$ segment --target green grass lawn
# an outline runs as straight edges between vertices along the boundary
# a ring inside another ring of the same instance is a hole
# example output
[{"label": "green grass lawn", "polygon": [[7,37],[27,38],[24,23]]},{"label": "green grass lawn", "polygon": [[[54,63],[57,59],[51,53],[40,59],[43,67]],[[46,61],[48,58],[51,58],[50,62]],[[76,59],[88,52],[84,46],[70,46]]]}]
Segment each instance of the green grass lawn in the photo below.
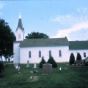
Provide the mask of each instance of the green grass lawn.
[{"label": "green grass lawn", "polygon": [[[52,74],[48,75],[42,75],[42,70],[41,68],[37,68],[37,70],[40,72],[36,73],[30,73],[30,71],[34,71],[36,69],[34,69],[32,64],[30,65],[30,69],[29,67],[27,70],[26,65],[20,65],[21,69],[20,68],[20,73],[17,72],[19,71],[15,69],[13,64],[9,64],[5,69],[5,72],[2,74],[5,76],[1,76],[0,74],[0,88],[88,88],[88,68],[87,66],[79,67],[73,67],[69,65],[65,65],[68,63],[58,63],[58,67],[56,68],[53,68],[52,70]],[[35,77],[36,75],[38,79],[34,81],[32,81],[29,79],[31,74],[33,74],[31,75]],[[62,67],[62,71],[59,71],[58,68],[61,67]]]}]

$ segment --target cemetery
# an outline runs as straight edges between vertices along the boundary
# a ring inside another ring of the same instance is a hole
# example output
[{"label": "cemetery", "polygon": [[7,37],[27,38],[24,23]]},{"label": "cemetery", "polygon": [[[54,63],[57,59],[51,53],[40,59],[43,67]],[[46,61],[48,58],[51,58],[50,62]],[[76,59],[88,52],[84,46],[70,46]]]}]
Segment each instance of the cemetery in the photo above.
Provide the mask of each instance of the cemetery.
[{"label": "cemetery", "polygon": [[47,63],[43,64],[42,68],[39,67],[39,64],[33,63],[35,64],[29,64],[31,63],[27,61],[27,64],[18,64],[16,63],[12,64],[8,64],[8,67],[5,67],[5,71],[1,74],[0,75],[0,88],[87,88],[88,86],[88,66],[84,66],[78,67],[74,66],[74,67],[68,63],[57,63],[57,67],[53,68],[51,64]]}]

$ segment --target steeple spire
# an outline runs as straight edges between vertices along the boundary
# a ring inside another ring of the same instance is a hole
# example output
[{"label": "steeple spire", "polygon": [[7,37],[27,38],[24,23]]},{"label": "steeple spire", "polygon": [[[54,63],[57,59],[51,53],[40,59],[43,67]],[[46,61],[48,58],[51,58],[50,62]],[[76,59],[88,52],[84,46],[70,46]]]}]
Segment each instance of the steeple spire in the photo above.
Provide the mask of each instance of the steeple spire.
[{"label": "steeple spire", "polygon": [[19,13],[18,25],[16,31],[20,28],[23,32],[24,31],[23,24],[22,26],[21,14],[21,10]]},{"label": "steeple spire", "polygon": [[20,11],[19,13],[18,24],[16,30],[16,41],[23,41],[24,39],[24,29],[22,24],[21,13]]}]

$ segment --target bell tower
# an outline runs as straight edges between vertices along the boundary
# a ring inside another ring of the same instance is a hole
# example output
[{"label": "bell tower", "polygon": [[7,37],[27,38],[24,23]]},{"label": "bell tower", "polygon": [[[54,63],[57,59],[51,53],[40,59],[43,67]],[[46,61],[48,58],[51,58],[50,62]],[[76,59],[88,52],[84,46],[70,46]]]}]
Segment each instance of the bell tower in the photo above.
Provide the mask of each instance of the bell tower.
[{"label": "bell tower", "polygon": [[22,24],[21,13],[22,12],[19,12],[19,16],[18,23],[16,30],[16,41],[23,41],[24,39],[24,29]]}]

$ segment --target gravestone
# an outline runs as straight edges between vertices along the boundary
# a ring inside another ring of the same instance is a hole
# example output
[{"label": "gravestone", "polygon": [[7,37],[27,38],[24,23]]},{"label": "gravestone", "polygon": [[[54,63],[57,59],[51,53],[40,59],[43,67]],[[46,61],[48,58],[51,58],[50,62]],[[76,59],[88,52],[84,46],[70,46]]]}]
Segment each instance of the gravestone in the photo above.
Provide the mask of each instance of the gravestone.
[{"label": "gravestone", "polygon": [[18,71],[20,71],[20,66],[18,66]]},{"label": "gravestone", "polygon": [[18,69],[18,63],[15,63],[14,65],[15,69]]},{"label": "gravestone", "polygon": [[61,71],[62,70],[60,66],[59,70]]},{"label": "gravestone", "polygon": [[43,64],[42,73],[42,75],[47,75],[52,73],[52,64],[46,63],[47,64]]},{"label": "gravestone", "polygon": [[29,60],[27,60],[27,63],[26,68],[29,68]]},{"label": "gravestone", "polygon": [[34,68],[37,68],[37,66],[35,62],[34,64]]},{"label": "gravestone", "polygon": [[82,60],[76,60],[75,62],[75,66],[78,67],[82,66]]}]

